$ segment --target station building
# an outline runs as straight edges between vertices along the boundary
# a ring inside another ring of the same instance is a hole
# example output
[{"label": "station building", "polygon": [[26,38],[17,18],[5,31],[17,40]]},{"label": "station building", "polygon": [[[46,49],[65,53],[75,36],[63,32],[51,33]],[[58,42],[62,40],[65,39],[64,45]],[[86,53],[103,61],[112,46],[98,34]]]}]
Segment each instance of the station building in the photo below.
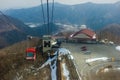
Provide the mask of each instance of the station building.
[{"label": "station building", "polygon": [[96,33],[95,32],[91,30],[86,28],[87,29],[82,29],[70,35],[70,40],[72,40],[78,42],[92,42],[96,41]]}]

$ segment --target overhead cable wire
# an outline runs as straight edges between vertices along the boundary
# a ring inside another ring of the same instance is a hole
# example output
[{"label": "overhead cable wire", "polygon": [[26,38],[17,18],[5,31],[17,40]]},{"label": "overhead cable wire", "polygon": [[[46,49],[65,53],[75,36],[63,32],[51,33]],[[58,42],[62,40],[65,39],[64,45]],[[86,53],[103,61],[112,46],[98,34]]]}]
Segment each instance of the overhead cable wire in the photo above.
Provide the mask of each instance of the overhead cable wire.
[{"label": "overhead cable wire", "polygon": [[[47,0],[47,22],[45,18],[45,13],[43,4],[43,0],[41,0],[41,2],[42,14],[44,22],[44,24],[47,23],[47,27],[46,30],[48,35],[50,35],[52,30],[52,27],[50,27],[50,23],[53,23],[54,10],[54,0],[53,1],[51,7],[52,8],[51,11],[51,17],[50,17],[49,4],[49,0]],[[50,18],[51,18],[51,19],[50,20]]]},{"label": "overhead cable wire", "polygon": [[41,0],[41,7],[42,9],[43,21],[45,25],[45,16],[44,12],[43,1]]},{"label": "overhead cable wire", "polygon": [[[45,19],[45,15],[43,3],[43,0],[41,0],[41,9],[42,13],[43,21],[44,24],[42,25],[45,25],[46,21]],[[41,33],[44,33],[41,35],[46,34],[43,32],[47,31],[46,30],[45,26],[42,28]]]},{"label": "overhead cable wire", "polygon": [[[13,26],[13,25],[9,17],[2,13],[2,11],[0,11],[1,15],[3,15],[5,19],[6,18],[7,21],[1,20],[4,21],[8,26]],[[7,22],[8,21],[8,22]]]},{"label": "overhead cable wire", "polygon": [[53,17],[54,13],[54,0],[53,1],[52,6],[52,10],[51,21],[53,24],[53,20],[54,16]]},{"label": "overhead cable wire", "polygon": [[[54,16],[54,0],[53,0],[52,5],[52,10],[51,21],[52,25],[54,22],[53,20]],[[51,34],[53,30],[53,25],[51,28]]]},{"label": "overhead cable wire", "polygon": [[47,0],[47,22],[48,32],[48,36],[50,34],[49,27],[49,1]]}]

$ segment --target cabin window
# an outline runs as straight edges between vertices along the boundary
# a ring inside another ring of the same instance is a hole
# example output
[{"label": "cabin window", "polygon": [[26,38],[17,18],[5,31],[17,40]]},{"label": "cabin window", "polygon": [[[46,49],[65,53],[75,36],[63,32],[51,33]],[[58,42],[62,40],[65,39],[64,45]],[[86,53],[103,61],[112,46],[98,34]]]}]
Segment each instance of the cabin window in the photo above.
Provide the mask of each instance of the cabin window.
[{"label": "cabin window", "polygon": [[33,57],[35,55],[31,52],[28,52],[27,55],[27,57]]}]

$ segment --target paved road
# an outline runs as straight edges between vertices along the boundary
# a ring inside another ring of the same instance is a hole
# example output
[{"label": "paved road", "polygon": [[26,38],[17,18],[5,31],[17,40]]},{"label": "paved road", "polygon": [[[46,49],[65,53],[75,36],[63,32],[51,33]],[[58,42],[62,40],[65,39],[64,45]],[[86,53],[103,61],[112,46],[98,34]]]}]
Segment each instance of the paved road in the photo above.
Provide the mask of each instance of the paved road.
[{"label": "paved road", "polygon": [[[67,50],[71,50],[70,51],[74,57],[76,63],[78,67],[79,72],[84,76],[86,73],[93,69],[95,71],[100,67],[102,67],[110,64],[119,65],[120,62],[97,62],[93,64],[91,65],[93,66],[90,66],[87,64],[85,62],[86,59],[95,58],[103,57],[107,57],[111,58],[113,57],[117,59],[120,59],[119,56],[120,58],[120,52],[115,49],[116,46],[115,45],[111,45],[97,44],[87,44],[73,43],[64,43],[63,42],[62,47],[69,49]],[[84,47],[82,46],[86,47],[87,51],[82,51],[81,47]]]}]

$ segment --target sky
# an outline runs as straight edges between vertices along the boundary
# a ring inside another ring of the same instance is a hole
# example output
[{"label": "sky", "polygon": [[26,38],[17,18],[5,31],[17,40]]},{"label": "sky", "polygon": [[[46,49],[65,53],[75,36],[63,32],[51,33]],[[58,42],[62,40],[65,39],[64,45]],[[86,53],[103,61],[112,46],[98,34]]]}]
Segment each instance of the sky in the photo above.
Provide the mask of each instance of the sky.
[{"label": "sky", "polygon": [[[40,5],[41,4],[41,0],[0,0],[0,10],[8,9],[12,9],[25,8],[36,6]],[[114,3],[118,1],[120,1],[120,0],[55,0],[53,1],[58,2],[64,4],[72,5],[79,4],[87,2],[100,3]],[[47,0],[43,0],[44,4],[46,1]],[[50,3],[52,0],[49,0]]]}]

